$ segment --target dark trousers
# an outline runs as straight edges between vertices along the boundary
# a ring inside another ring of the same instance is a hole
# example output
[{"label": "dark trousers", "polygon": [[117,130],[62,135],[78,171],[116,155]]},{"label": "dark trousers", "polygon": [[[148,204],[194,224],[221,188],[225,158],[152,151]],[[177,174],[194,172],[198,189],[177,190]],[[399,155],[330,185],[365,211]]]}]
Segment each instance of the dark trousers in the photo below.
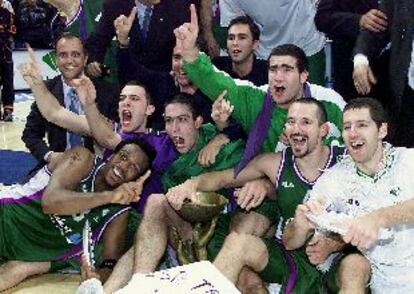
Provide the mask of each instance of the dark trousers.
[{"label": "dark trousers", "polygon": [[2,86],[2,92],[1,94],[3,107],[8,106],[13,107],[14,101],[14,95],[13,72],[13,66],[12,53],[11,42],[6,42],[5,44],[1,44],[0,51],[0,83]]},{"label": "dark trousers", "polygon": [[410,148],[414,147],[414,90],[407,84],[402,98],[401,109],[397,117],[394,117],[395,125],[395,130],[394,136],[391,141],[395,146],[411,147]]}]

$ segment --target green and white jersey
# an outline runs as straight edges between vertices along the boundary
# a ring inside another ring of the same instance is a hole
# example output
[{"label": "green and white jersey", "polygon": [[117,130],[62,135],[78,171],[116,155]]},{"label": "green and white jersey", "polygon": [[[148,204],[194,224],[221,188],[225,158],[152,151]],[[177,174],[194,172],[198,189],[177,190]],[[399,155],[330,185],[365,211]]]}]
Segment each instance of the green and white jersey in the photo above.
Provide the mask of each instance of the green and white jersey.
[{"label": "green and white jersey", "polygon": [[[228,99],[234,107],[232,116],[243,128],[246,133],[249,133],[262,107],[265,95],[268,89],[268,85],[258,87],[248,81],[233,79],[226,73],[215,68],[206,54],[200,53],[197,59],[193,62],[184,64],[184,68],[192,82],[200,88],[203,93],[213,101],[226,89],[227,93],[226,99]],[[307,83],[308,88],[311,96],[322,102],[326,110],[330,127],[330,131],[325,140],[326,144],[336,143],[340,144],[343,142],[341,137],[342,125],[342,111],[346,103],[339,94],[333,90],[316,85]],[[287,109],[279,108],[274,102],[270,125],[267,135],[260,152],[271,152],[280,150],[278,147],[279,138],[283,131],[287,116]]]},{"label": "green and white jersey", "polygon": [[[45,261],[64,260],[82,253],[82,231],[86,220],[89,220],[93,234],[92,239],[96,242],[100,237],[107,225],[118,216],[131,208],[118,205],[107,205],[88,210],[78,214],[67,216],[43,213],[41,204],[43,193],[49,181],[51,174],[45,165],[28,183],[21,185],[16,185],[5,191],[0,192],[0,260]],[[95,159],[95,165],[90,174],[79,184],[78,191],[89,192],[95,192],[95,180],[99,171],[105,164],[99,159]]]},{"label": "green and white jersey", "polygon": [[[294,217],[295,211],[297,206],[302,203],[309,190],[311,190],[316,181],[309,181],[302,175],[296,163],[295,157],[292,152],[291,148],[288,148],[283,151],[279,170],[277,176],[277,181],[276,200],[280,213],[279,231],[283,231],[286,221]],[[335,164],[340,156],[344,155],[345,151],[345,148],[331,145],[330,148],[329,158],[323,170],[326,170]]]},{"label": "green and white jersey", "polygon": [[[309,196],[311,200],[322,200],[324,204],[323,217],[336,216],[338,220],[340,215],[354,219],[382,209],[412,200],[414,196],[414,148],[394,147],[387,143],[383,143],[383,154],[376,173],[371,176],[360,170],[351,157],[347,156],[321,177],[314,187]],[[414,223],[408,223],[400,216],[401,223],[390,227],[386,230],[381,230],[377,240],[370,248],[361,250],[370,262],[372,271],[370,286],[372,293],[414,293],[414,285],[413,281],[414,271],[414,252],[413,248],[414,236]]]}]

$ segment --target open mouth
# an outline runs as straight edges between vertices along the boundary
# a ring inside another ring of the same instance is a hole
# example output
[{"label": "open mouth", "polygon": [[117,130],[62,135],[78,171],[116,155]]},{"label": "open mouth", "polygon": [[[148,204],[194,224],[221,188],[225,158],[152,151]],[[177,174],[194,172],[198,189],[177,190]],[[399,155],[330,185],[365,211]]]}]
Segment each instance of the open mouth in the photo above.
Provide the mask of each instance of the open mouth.
[{"label": "open mouth", "polygon": [[350,146],[353,151],[359,151],[364,145],[364,143],[360,141],[355,141],[351,142]]},{"label": "open mouth", "polygon": [[122,124],[125,125],[129,125],[131,121],[132,117],[132,113],[128,110],[123,110],[122,113]]},{"label": "open mouth", "polygon": [[113,169],[113,174],[114,174],[116,179],[118,180],[116,181],[122,182],[124,178],[123,173],[119,168],[115,167]]},{"label": "open mouth", "polygon": [[173,139],[173,142],[177,149],[184,146],[185,141],[184,138],[183,138],[179,136],[175,136],[171,139]]},{"label": "open mouth", "polygon": [[284,92],[286,88],[283,86],[275,86],[274,89],[276,94],[278,95],[282,95]]},{"label": "open mouth", "polygon": [[233,49],[232,52],[233,55],[237,55],[241,53],[242,51],[238,49]]},{"label": "open mouth", "polygon": [[301,145],[305,144],[307,140],[307,136],[299,135],[294,135],[290,136],[291,145]]}]

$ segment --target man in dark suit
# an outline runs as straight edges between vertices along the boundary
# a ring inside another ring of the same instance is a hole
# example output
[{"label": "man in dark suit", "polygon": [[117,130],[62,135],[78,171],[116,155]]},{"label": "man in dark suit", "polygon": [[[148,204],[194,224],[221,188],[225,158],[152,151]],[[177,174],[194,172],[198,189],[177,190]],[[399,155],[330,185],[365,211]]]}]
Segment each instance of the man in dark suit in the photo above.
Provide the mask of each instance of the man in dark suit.
[{"label": "man in dark suit", "polygon": [[[361,28],[375,32],[385,30],[387,26],[386,16],[378,8],[378,0],[349,0],[345,1],[337,0],[320,0],[315,17],[315,23],[318,30],[326,34],[332,41],[332,52],[333,74],[335,85],[335,90],[341,94],[347,101],[358,96],[353,84],[352,76],[353,66],[352,62],[353,50],[358,35]],[[385,75],[386,71],[378,65],[388,62],[388,54],[383,54],[380,58],[373,60],[373,69],[376,73],[378,77],[383,77],[381,83],[379,83],[380,89],[375,89],[375,98],[383,101],[384,90],[387,86],[387,81]]]},{"label": "man in dark suit", "polygon": [[[73,104],[77,102],[76,109],[82,112],[79,100],[73,102],[70,93],[73,89],[71,86],[71,81],[83,75],[87,59],[81,40],[76,36],[70,33],[64,33],[56,42],[56,62],[61,74],[53,79],[46,82],[47,88],[58,100],[61,105],[69,109]],[[27,118],[27,122],[22,137],[23,141],[32,154],[39,162],[39,166],[49,162],[62,152],[71,147],[73,143],[71,133],[46,120],[42,115],[35,102]],[[96,80],[94,83],[97,90],[97,104],[100,111],[110,120],[117,120],[117,102],[119,95],[118,89],[113,85],[101,80]],[[93,143],[91,138],[79,138],[79,143],[83,143],[87,147],[92,150]],[[48,144],[43,140],[47,133]]]},{"label": "man in dark suit", "polygon": [[[105,0],[103,4],[102,16],[93,34],[90,36],[85,45],[87,49],[89,57],[88,72],[91,76],[97,77],[102,75],[101,65],[105,56],[106,51],[115,35],[114,20],[121,15],[130,15],[133,7],[137,6],[137,16],[134,20],[129,36],[130,40],[129,46],[132,48],[140,63],[146,67],[153,70],[166,71],[170,70],[172,50],[175,44],[175,39],[173,34],[173,30],[184,22],[189,21],[189,15],[188,10],[189,4],[189,0],[172,1],[173,0],[125,0],[121,1],[117,0]],[[145,24],[146,12],[147,8],[150,9],[149,16],[149,23]],[[144,34],[144,27],[148,29]]]},{"label": "man in dark suit", "polygon": [[401,0],[397,1],[387,0],[383,0],[379,6],[379,10],[383,11],[387,17],[388,25],[387,30],[378,32],[374,32],[367,30],[362,30],[358,37],[354,51],[354,72],[353,74],[355,86],[359,93],[364,95],[371,92],[372,85],[376,83],[376,79],[373,73],[369,63],[389,42],[391,43],[389,69],[389,76],[390,86],[394,108],[392,113],[394,117],[395,129],[395,133],[393,138],[391,138],[394,144],[399,146],[414,147],[414,54],[413,50],[414,30],[414,7],[411,0]]}]

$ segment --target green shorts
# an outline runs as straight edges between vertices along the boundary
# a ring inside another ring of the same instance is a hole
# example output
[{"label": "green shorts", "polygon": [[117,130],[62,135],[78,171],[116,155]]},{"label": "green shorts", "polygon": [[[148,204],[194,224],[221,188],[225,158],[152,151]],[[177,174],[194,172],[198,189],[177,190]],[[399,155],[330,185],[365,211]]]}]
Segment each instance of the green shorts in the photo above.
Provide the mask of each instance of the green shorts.
[{"label": "green shorts", "polygon": [[[230,227],[233,216],[238,212],[242,211],[242,208],[237,208],[236,211],[229,213],[220,215],[216,227],[214,234],[207,247],[209,260],[213,261],[217,255],[221,248],[224,243],[225,239],[230,232]],[[254,211],[262,215],[269,219],[272,225],[276,223],[279,219],[279,215],[278,208],[276,201],[269,199],[265,199],[261,205],[252,211]]]},{"label": "green shorts", "polygon": [[261,205],[260,205],[251,211],[253,211],[260,214],[264,216],[270,221],[271,225],[274,225],[278,220],[279,222],[280,216],[279,209],[276,201],[268,198],[265,198],[262,203]]},{"label": "green shorts", "polygon": [[310,263],[304,249],[302,248],[297,250],[289,251],[286,250],[283,245],[274,239],[262,239],[267,247],[269,255],[268,263],[264,269],[259,274],[264,281],[270,283],[278,283],[283,285],[283,289],[293,291],[293,293],[338,293],[339,289],[337,286],[336,275],[339,265],[340,258],[332,265],[328,272],[324,274],[317,270],[315,266]]},{"label": "green shorts", "polygon": [[224,243],[225,239],[228,235],[230,232],[230,226],[232,218],[233,214],[235,213],[226,213],[228,214],[223,214],[219,216],[215,230],[211,240],[210,241],[207,246],[208,256],[209,261],[214,261],[214,260],[221,249]]}]

